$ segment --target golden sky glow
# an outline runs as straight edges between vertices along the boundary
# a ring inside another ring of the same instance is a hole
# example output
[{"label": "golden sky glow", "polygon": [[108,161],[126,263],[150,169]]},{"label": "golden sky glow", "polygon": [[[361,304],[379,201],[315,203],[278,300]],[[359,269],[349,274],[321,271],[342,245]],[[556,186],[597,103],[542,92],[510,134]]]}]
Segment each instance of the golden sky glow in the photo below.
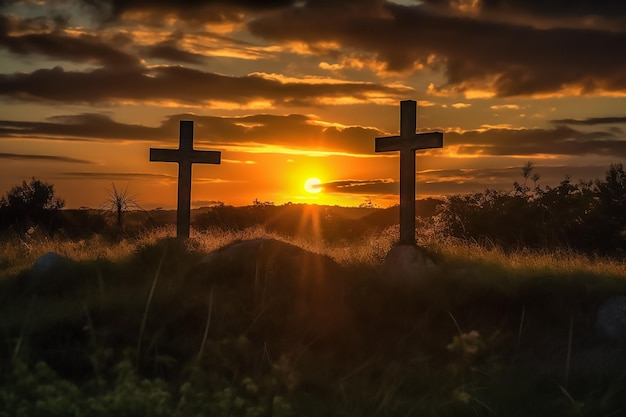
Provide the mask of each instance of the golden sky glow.
[{"label": "golden sky glow", "polygon": [[[620,0],[576,2],[576,6],[561,10],[558,3],[541,0],[364,0],[196,1],[58,0],[52,3],[17,0],[0,5],[0,193],[32,176],[53,183],[69,207],[100,207],[112,185],[128,190],[143,208],[175,208],[177,166],[172,163],[149,163],[149,147],[177,148],[179,120],[195,121],[195,149],[222,151],[222,165],[193,166],[192,206],[216,204],[248,205],[255,201],[356,205],[369,200],[385,207],[398,202],[398,155],[374,153],[374,137],[398,134],[400,100],[418,100],[418,131],[444,131],[444,149],[417,152],[417,195],[422,197],[482,191],[486,188],[509,189],[526,161],[533,161],[544,185],[554,185],[568,175],[574,180],[601,177],[610,164],[626,160],[626,35],[626,4]],[[321,180],[319,186],[304,183],[314,178]]]}]

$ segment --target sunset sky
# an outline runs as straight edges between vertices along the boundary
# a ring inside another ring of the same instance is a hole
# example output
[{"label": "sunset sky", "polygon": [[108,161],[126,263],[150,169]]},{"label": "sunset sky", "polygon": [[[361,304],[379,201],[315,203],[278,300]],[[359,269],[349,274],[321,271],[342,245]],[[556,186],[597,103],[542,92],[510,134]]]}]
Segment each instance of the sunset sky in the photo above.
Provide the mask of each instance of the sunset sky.
[{"label": "sunset sky", "polygon": [[[412,99],[418,101],[418,131],[444,131],[444,149],[417,152],[417,195],[422,197],[510,188],[527,160],[535,164],[542,185],[555,185],[568,174],[573,180],[601,178],[611,163],[626,162],[626,2],[622,0],[56,0],[4,0],[0,2],[0,192],[33,177],[53,184],[68,208],[99,207],[108,197],[112,184],[131,195],[143,208],[176,207],[177,164],[149,161],[149,148],[177,148],[179,120],[195,120],[195,150],[221,150],[222,165],[193,165],[192,206],[199,207],[218,201],[233,205],[249,205],[254,201],[357,205],[369,199],[384,207],[398,202],[398,154],[374,154],[374,137],[399,134],[399,100]],[[323,189],[319,194],[305,191],[304,182],[317,177]]]}]

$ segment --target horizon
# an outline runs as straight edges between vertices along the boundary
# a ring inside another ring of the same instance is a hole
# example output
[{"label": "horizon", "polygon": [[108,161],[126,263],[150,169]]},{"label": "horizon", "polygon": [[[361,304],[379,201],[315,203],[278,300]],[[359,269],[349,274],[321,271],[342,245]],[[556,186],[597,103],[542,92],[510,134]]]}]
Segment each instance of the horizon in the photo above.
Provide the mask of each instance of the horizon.
[{"label": "horizon", "polygon": [[549,2],[458,0],[346,0],[337,2],[286,0],[266,3],[244,0],[231,4],[211,1],[141,2],[62,0],[51,3],[20,0],[0,5],[0,113],[0,194],[33,177],[51,184],[68,209],[103,205],[113,184],[147,209],[177,207],[177,164],[149,162],[149,148],[178,148],[179,119],[195,121],[194,149],[221,151],[222,164],[193,166],[192,209],[218,202],[237,207],[252,205],[253,201],[351,207],[370,201],[383,208],[399,204],[399,155],[374,153],[374,138],[399,134],[399,101],[417,100],[417,132],[443,131],[444,149],[416,151],[417,199],[512,188],[527,160],[533,162],[541,186],[555,186],[568,175],[572,181],[602,179],[610,165],[626,161],[626,56],[617,52],[626,48],[626,3],[584,1],[566,9]]}]

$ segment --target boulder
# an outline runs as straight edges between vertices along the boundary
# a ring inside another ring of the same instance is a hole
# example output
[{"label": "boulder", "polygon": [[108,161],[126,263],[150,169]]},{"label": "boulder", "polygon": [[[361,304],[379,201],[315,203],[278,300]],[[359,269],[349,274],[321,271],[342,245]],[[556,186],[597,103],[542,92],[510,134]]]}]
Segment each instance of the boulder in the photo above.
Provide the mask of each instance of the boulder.
[{"label": "boulder", "polygon": [[386,256],[381,269],[381,274],[383,278],[393,283],[418,283],[424,279],[440,272],[440,268],[435,263],[426,250],[416,245],[396,245],[390,249]]},{"label": "boulder", "polygon": [[609,298],[599,307],[595,324],[595,328],[598,336],[616,342],[626,342],[626,296],[614,296]]},{"label": "boulder", "polygon": [[24,273],[19,275],[18,281],[20,289],[26,294],[44,294],[48,295],[59,294],[65,294],[83,288],[81,284],[85,275],[81,269],[81,264],[66,257],[54,252],[48,252],[35,260],[31,268]]},{"label": "boulder", "polygon": [[46,274],[52,270],[69,264],[71,260],[57,253],[53,252],[48,252],[36,259],[32,266],[30,270],[30,276],[42,276]]}]

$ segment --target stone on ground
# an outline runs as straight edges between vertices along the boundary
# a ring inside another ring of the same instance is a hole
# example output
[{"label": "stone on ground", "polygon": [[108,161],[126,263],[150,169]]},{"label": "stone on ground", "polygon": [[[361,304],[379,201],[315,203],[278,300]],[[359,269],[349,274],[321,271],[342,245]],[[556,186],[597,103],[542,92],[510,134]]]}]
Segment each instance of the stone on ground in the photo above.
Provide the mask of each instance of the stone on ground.
[{"label": "stone on ground", "polygon": [[599,308],[595,325],[597,332],[599,336],[612,341],[621,342],[626,341],[626,296],[613,296],[606,300]]},{"label": "stone on ground", "polygon": [[67,264],[71,261],[67,258],[57,253],[53,252],[48,252],[36,259],[32,266],[29,273],[33,276],[42,276],[54,269]]},{"label": "stone on ground", "polygon": [[428,277],[439,272],[439,268],[425,250],[416,245],[396,245],[390,249],[385,258],[381,271],[383,278],[393,283],[418,283]]}]

